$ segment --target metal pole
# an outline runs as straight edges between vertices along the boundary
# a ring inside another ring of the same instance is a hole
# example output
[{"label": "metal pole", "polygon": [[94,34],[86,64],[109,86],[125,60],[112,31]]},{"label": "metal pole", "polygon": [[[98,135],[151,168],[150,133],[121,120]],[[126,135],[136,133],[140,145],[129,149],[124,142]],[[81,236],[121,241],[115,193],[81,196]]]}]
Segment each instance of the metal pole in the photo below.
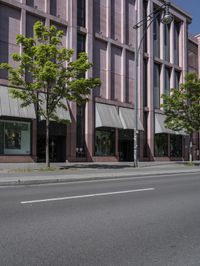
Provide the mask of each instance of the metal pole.
[{"label": "metal pole", "polygon": [[[134,167],[138,167],[138,131],[138,52],[139,54],[138,45],[138,32],[136,29],[136,39],[135,56],[135,80],[134,97],[134,115],[135,121],[134,138]],[[136,18],[138,22],[138,3],[137,1],[137,5]]]},{"label": "metal pole", "polygon": [[152,18],[142,35],[139,45],[138,44],[138,28],[136,28],[136,39],[135,58],[135,80],[134,99],[134,111],[135,109],[134,116],[135,121],[134,138],[134,167],[138,167],[138,73],[139,59],[139,55],[140,49],[142,45],[144,38],[147,32],[147,31],[154,20],[159,14],[160,13],[157,13],[154,18]]},{"label": "metal pole", "polygon": [[[147,17],[140,21],[136,23],[133,27],[136,31],[136,37],[135,58],[135,78],[134,99],[134,111],[135,109],[134,116],[135,120],[134,139],[134,167],[138,167],[138,76],[139,56],[140,48],[141,48],[145,35],[148,29],[152,23],[159,15],[163,10],[164,8],[165,16],[161,22],[165,24],[170,24],[173,19],[173,17],[169,11],[170,1],[166,0],[162,6],[158,8],[147,16]],[[138,46],[138,31],[137,31],[140,27],[144,25],[144,21],[149,22],[149,23],[144,31]],[[138,17],[139,1],[141,0],[138,0],[137,3],[136,17],[136,21],[138,21]]]}]

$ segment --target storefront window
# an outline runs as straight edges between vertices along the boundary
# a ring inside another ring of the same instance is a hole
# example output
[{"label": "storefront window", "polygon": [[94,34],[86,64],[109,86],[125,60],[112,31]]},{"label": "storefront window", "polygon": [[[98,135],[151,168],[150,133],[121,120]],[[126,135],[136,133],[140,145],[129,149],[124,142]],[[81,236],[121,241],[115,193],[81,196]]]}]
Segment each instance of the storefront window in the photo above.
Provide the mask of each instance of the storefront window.
[{"label": "storefront window", "polygon": [[182,136],[178,135],[170,135],[170,156],[173,157],[182,157]]},{"label": "storefront window", "polygon": [[95,156],[114,156],[115,154],[115,129],[107,129],[101,128],[103,129],[97,129],[95,133]]},{"label": "storefront window", "polygon": [[155,156],[158,157],[168,156],[168,134],[155,134]]},{"label": "storefront window", "polygon": [[9,155],[18,155],[16,154],[25,155],[30,154],[30,123],[28,122],[5,121],[0,121],[0,154]]}]

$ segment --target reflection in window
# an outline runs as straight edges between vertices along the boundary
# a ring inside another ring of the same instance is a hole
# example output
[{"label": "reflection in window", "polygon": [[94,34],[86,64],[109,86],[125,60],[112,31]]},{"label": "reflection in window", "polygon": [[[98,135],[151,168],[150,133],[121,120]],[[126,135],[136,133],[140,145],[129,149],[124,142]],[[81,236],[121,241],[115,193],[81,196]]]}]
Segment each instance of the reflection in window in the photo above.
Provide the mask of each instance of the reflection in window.
[{"label": "reflection in window", "polygon": [[170,135],[170,156],[173,157],[182,157],[182,136],[178,135]]},{"label": "reflection in window", "polygon": [[154,87],[154,92],[153,96],[154,102],[154,108],[155,108],[159,109],[160,107],[160,65],[156,64],[154,64],[154,75],[153,79]]},{"label": "reflection in window", "polygon": [[165,60],[169,62],[170,60],[170,26],[169,24],[165,24],[164,27],[164,54]]},{"label": "reflection in window", "polygon": [[155,18],[153,22],[153,47],[154,57],[160,57],[160,18],[158,14],[156,12],[155,17]]},{"label": "reflection in window", "polygon": [[30,123],[26,122],[5,121],[0,121],[0,139],[1,137],[0,144],[0,154],[6,154],[4,155],[12,154],[10,155],[19,154],[30,154]]},{"label": "reflection in window", "polygon": [[103,129],[96,129],[95,134],[95,156],[114,156],[115,154],[115,129],[101,128]]},{"label": "reflection in window", "polygon": [[155,139],[154,137],[155,145],[155,156],[158,157],[168,156],[168,134],[155,134]]},{"label": "reflection in window", "polygon": [[147,106],[148,106],[148,59],[145,58],[144,60],[143,69],[143,101],[144,107]]},{"label": "reflection in window", "polygon": [[169,95],[170,95],[170,80],[171,70],[169,68],[165,68],[165,81],[164,94]]},{"label": "reflection in window", "polygon": [[174,63],[177,65],[179,65],[179,35],[180,27],[180,23],[176,22],[174,24]]},{"label": "reflection in window", "polygon": [[76,120],[77,122],[76,127],[77,133],[76,150],[76,156],[79,157],[84,157],[85,155],[85,104],[81,105],[77,105],[77,113]]},{"label": "reflection in window", "polygon": [[181,73],[179,71],[175,71],[175,88],[178,89],[180,84],[180,77]]},{"label": "reflection in window", "polygon": [[85,27],[85,0],[77,0],[77,25],[80,26]]}]

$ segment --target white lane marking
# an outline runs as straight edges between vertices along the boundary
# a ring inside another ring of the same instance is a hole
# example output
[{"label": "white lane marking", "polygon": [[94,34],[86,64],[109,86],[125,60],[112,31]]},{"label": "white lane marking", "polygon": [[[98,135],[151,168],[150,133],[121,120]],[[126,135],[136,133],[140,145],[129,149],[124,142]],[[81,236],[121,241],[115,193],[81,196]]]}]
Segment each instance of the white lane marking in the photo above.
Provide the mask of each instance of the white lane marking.
[{"label": "white lane marking", "polygon": [[83,195],[75,196],[64,197],[56,198],[52,198],[36,200],[26,201],[22,201],[19,203],[24,204],[38,203],[43,202],[57,201],[68,200],[75,199],[86,198],[93,197],[104,196],[120,194],[124,194],[137,192],[150,191],[155,190],[155,188],[145,188],[141,189],[129,190],[124,191],[108,192],[104,193],[92,194]]}]

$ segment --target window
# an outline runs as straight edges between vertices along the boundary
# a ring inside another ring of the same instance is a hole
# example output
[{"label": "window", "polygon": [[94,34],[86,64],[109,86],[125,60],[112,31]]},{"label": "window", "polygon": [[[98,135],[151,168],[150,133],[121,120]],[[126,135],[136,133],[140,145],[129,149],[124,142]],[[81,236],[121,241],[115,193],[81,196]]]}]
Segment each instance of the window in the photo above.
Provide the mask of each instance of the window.
[{"label": "window", "polygon": [[197,50],[198,52],[197,48],[196,51],[188,51],[188,68],[189,72],[198,72],[198,54]]},{"label": "window", "polygon": [[85,0],[77,0],[77,25],[80,26],[85,27]]},{"label": "window", "polygon": [[33,7],[34,7],[34,0],[26,0],[26,5]]},{"label": "window", "polygon": [[76,148],[76,156],[79,157],[84,157],[85,155],[85,104],[81,105],[77,105],[77,127],[76,125],[77,132],[76,137],[77,135]]},{"label": "window", "polygon": [[160,18],[158,14],[155,14],[155,18],[153,22],[153,45],[154,57],[160,57]]},{"label": "window", "polygon": [[95,134],[95,156],[114,156],[115,154],[115,129],[103,128],[99,129],[96,129]]},{"label": "window", "polygon": [[148,63],[148,59],[144,59],[143,70],[143,76],[144,74],[143,79],[143,102],[145,108],[148,104],[148,69],[147,71]]},{"label": "window", "polygon": [[176,22],[174,22],[174,63],[177,65],[179,65],[179,35],[180,27],[180,23]]},{"label": "window", "polygon": [[56,16],[57,14],[57,0],[50,0],[50,14]]},{"label": "window", "polygon": [[167,68],[165,68],[165,81],[164,94],[169,95],[170,95],[170,83],[171,69]]},{"label": "window", "polygon": [[181,73],[179,71],[175,71],[175,88],[177,88],[178,90],[180,83],[180,77]]},{"label": "window", "polygon": [[168,134],[157,134],[153,135],[156,137],[154,139],[155,143],[155,156],[158,157],[168,156]]},{"label": "window", "polygon": [[170,135],[170,156],[173,157],[182,157],[182,136],[178,135]]},{"label": "window", "polygon": [[[76,135],[77,139],[76,144],[76,156],[79,157],[84,157],[85,155],[85,104],[81,105],[77,105],[76,126],[76,130],[77,134]],[[85,35],[79,34],[77,34],[77,58],[79,54],[79,53],[85,51]],[[85,78],[85,75],[84,73],[79,76]]]},{"label": "window", "polygon": [[168,24],[166,25],[165,23],[164,28],[164,59],[169,62],[170,60],[170,25]]},{"label": "window", "polygon": [[31,137],[30,131],[31,129],[30,122],[23,122],[9,121],[5,121],[1,120],[0,123],[0,154],[9,155],[26,155],[30,154],[31,150],[30,141],[30,135]]},{"label": "window", "polygon": [[[147,24],[147,20],[146,21],[145,19],[144,24],[143,30],[144,38],[143,42],[144,52],[147,52],[147,30],[146,30],[148,26]],[[143,17],[146,18],[147,18],[148,2],[147,0],[143,0]]]},{"label": "window", "polygon": [[158,64],[154,64],[154,75],[153,79],[154,87],[154,99],[153,97],[154,101],[154,108],[155,108],[159,109],[160,107],[160,65]]},{"label": "window", "polygon": [[85,52],[85,35],[79,34],[77,34],[77,58],[80,52]]}]

